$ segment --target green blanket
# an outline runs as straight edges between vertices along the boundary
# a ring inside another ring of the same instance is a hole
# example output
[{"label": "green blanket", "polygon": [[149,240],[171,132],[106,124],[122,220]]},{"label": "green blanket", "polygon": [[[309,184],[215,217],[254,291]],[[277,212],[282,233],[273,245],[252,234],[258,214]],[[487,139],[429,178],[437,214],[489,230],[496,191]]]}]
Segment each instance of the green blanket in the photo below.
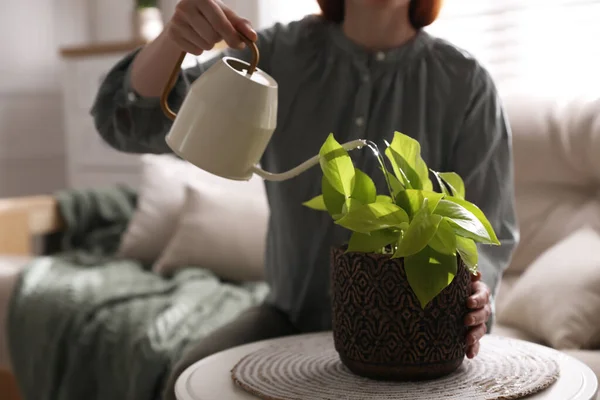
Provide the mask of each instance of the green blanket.
[{"label": "green blanket", "polygon": [[169,371],[189,343],[200,339],[209,332],[226,323],[248,307],[262,302],[268,290],[263,283],[236,285],[225,283],[200,266],[183,269],[171,279],[164,279],[154,274],[144,265],[132,260],[119,260],[113,256],[123,232],[135,208],[136,197],[134,192],[123,186],[104,190],[68,191],[57,194],[67,229],[59,239],[61,254],[37,258],[28,265],[21,277],[12,299],[9,312],[8,333],[14,371],[25,400],[155,400],[159,398]]}]

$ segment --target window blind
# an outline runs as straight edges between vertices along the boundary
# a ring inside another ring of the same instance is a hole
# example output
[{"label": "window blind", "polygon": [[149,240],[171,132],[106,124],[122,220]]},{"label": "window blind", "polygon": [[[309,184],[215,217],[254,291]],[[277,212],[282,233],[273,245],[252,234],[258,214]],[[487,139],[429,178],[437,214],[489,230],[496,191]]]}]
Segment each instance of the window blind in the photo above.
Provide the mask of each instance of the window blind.
[{"label": "window blind", "polygon": [[299,19],[309,14],[319,13],[320,9],[316,0],[294,0],[290,1],[278,0],[258,0],[260,5],[260,20],[259,27],[267,27],[277,22],[286,23]]},{"label": "window blind", "polygon": [[427,29],[430,33],[448,40],[471,53],[485,65],[495,79],[500,89],[507,92],[529,90],[554,94],[600,93],[600,14],[600,0],[447,0],[438,20]]},{"label": "window blind", "polygon": [[[432,34],[447,40],[471,53],[490,71],[500,90],[505,92],[529,90],[558,95],[562,94],[597,93],[600,97],[600,0],[446,0],[440,16],[436,22],[426,29]],[[261,26],[267,26],[277,21],[288,22],[319,10],[316,0],[296,0],[292,2],[277,0],[258,0],[265,18],[261,18]]]}]

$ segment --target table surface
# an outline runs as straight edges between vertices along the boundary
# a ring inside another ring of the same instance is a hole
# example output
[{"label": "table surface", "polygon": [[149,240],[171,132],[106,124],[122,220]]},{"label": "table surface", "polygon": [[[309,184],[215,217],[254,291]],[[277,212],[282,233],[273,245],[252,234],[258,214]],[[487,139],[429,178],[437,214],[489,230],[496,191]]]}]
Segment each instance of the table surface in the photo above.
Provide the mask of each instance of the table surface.
[{"label": "table surface", "polygon": [[[258,398],[246,392],[234,384],[231,378],[231,370],[240,359],[250,353],[268,345],[281,344],[291,341],[302,340],[305,334],[283,338],[258,342],[234,348],[221,352],[197,362],[184,371],[176,382],[175,391],[178,400],[257,400]],[[561,374],[559,379],[547,390],[526,398],[530,400],[595,400],[598,389],[598,382],[596,376],[590,368],[578,360],[560,352],[558,360],[560,366]],[[481,339],[483,347],[489,335]]]}]

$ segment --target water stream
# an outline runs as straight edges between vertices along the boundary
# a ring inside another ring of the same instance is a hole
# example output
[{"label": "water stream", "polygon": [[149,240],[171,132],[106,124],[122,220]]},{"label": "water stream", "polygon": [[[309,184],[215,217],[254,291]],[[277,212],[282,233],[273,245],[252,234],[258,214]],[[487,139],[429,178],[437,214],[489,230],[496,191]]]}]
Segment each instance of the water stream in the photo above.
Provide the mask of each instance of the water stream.
[{"label": "water stream", "polygon": [[370,140],[366,140],[367,147],[371,150],[379,162],[385,180],[391,197],[394,198],[394,195],[385,164],[385,160],[376,143]]}]

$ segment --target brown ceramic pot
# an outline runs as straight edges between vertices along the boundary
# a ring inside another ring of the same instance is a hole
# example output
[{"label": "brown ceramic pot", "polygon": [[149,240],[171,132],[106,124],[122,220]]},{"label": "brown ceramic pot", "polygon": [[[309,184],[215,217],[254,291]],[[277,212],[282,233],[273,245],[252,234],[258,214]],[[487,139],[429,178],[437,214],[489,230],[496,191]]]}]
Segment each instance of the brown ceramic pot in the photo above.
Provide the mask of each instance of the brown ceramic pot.
[{"label": "brown ceramic pot", "polygon": [[409,285],[404,268],[403,259],[393,259],[388,255],[364,253],[345,253],[344,248],[333,248],[332,253],[332,282],[333,331],[335,347],[344,365],[357,375],[375,379],[406,381],[438,378],[452,373],[461,365],[465,357],[467,330],[463,321],[467,313],[466,300],[470,293],[470,275],[461,260],[454,281],[423,309]]}]

